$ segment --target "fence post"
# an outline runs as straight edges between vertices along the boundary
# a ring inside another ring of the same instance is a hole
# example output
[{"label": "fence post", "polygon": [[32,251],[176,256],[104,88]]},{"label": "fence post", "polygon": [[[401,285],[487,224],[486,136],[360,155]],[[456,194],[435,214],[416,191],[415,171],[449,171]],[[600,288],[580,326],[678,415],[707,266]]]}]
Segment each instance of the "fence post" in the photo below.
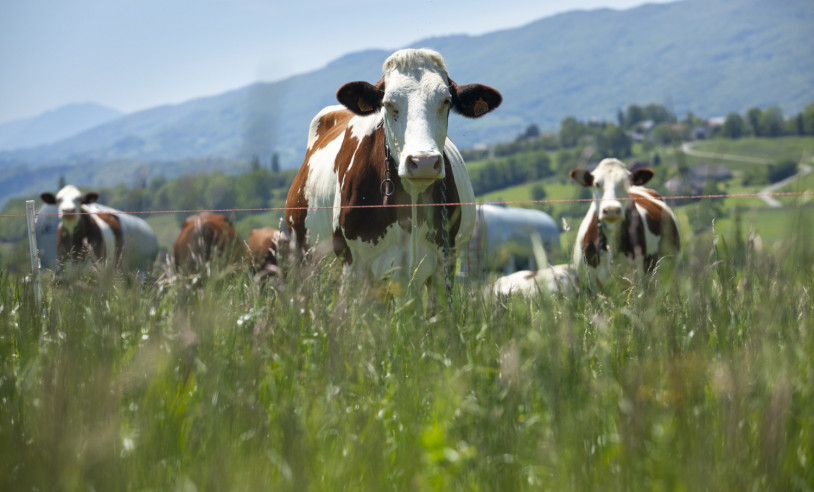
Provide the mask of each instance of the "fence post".
[{"label": "fence post", "polygon": [[32,276],[32,282],[35,300],[38,312],[41,311],[40,270],[40,266],[35,231],[35,224],[36,220],[34,206],[34,200],[26,200],[26,211],[28,230]]}]

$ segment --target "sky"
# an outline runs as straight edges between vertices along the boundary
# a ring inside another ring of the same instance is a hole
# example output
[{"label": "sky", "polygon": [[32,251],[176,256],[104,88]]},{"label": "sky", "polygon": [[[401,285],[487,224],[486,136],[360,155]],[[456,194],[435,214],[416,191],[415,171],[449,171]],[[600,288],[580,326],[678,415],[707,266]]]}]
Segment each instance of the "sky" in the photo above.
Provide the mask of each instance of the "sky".
[{"label": "sky", "polygon": [[604,8],[627,9],[646,3],[664,3],[671,0],[471,0],[464,2],[421,0],[360,0],[350,3],[332,0],[10,0],[0,2],[0,122],[34,116],[70,103],[94,102],[128,113],[165,104],[172,104],[236,89],[258,81],[273,81],[320,68],[342,55],[366,49],[397,49],[425,38],[454,34],[476,35],[521,26],[544,17],[571,10]]}]

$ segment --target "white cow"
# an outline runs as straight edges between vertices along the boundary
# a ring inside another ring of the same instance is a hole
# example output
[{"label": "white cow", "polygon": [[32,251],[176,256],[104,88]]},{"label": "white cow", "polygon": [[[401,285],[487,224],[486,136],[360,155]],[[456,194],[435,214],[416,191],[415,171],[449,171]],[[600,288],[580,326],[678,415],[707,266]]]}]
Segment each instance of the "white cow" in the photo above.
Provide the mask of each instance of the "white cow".
[{"label": "white cow", "polygon": [[55,249],[58,263],[64,264],[70,262],[84,264],[90,261],[104,261],[126,269],[144,272],[150,268],[158,253],[158,245],[154,232],[144,220],[117,210],[97,204],[98,194],[94,192],[82,193],[74,185],[67,185],[55,195],[51,193],[44,193],[40,196],[46,204],[56,206],[60,222],[57,233]]}]

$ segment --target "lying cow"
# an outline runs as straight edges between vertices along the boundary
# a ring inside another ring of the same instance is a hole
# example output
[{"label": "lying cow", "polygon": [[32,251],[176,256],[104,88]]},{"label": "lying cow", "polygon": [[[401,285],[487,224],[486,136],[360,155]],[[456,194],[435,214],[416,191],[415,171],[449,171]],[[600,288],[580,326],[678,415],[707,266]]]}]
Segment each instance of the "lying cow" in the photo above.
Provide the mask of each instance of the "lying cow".
[{"label": "lying cow", "polygon": [[57,259],[58,264],[64,265],[68,263],[81,264],[98,261],[113,265],[123,269],[145,272],[152,266],[158,251],[158,245],[154,232],[144,220],[111,208],[97,205],[98,194],[94,192],[82,193],[74,185],[66,185],[55,195],[51,193],[42,193],[41,198],[44,203],[57,206],[59,221],[56,241]]},{"label": "lying cow", "polygon": [[504,295],[521,294],[527,296],[532,296],[540,292],[571,294],[578,292],[577,275],[572,265],[567,263],[543,267],[535,271],[524,270],[500,277],[491,285],[492,293],[498,295]]},{"label": "lying cow", "polygon": [[224,215],[207,212],[203,212],[188,217],[184,220],[179,235],[174,244],[173,255],[176,267],[180,270],[186,272],[191,272],[207,264],[216,263],[220,266],[241,261],[245,256],[246,252],[244,244],[228,218]]},{"label": "lying cow", "polygon": [[[446,269],[448,281],[459,249],[466,246],[474,228],[475,206],[456,204],[475,201],[472,186],[461,155],[446,135],[450,110],[475,119],[495,109],[502,101],[500,94],[492,88],[477,84],[459,86],[449,78],[443,57],[432,50],[407,49],[396,52],[383,63],[384,76],[374,85],[364,82],[353,82],[343,85],[336,94],[341,106],[330,106],[319,112],[311,123],[304,162],[290,189],[287,199],[286,226],[301,247],[314,246],[320,251],[332,250],[344,263],[346,273],[352,272],[368,279],[389,279],[403,288],[408,284],[432,286],[431,280],[440,281]],[[430,203],[453,203],[444,207],[418,207]],[[382,204],[402,207],[380,208]]]},{"label": "lying cow", "polygon": [[657,192],[641,186],[650,180],[655,173],[649,168],[639,168],[631,172],[617,159],[608,158],[601,161],[593,172],[583,169],[573,169],[569,175],[576,183],[593,189],[593,201],[579,229],[574,250],[573,260],[580,273],[580,278],[587,275],[589,283],[601,288],[609,283],[612,277],[611,267],[621,259],[627,258],[637,264],[640,272],[651,272],[662,257],[676,255],[680,250],[680,238],[676,219],[672,211]]}]

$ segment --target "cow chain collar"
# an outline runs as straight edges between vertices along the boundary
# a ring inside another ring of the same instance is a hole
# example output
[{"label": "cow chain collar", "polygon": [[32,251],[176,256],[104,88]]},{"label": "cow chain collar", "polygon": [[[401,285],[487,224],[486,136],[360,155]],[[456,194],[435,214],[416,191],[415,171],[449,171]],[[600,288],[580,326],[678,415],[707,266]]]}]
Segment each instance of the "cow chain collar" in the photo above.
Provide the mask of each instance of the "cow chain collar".
[{"label": "cow chain collar", "polygon": [[378,123],[377,129],[384,126],[385,130],[384,139],[384,149],[385,153],[384,162],[384,177],[380,184],[380,191],[384,197],[390,197],[395,191],[395,184],[391,176],[392,169],[395,164],[395,161],[392,156],[387,141],[387,128],[384,124],[384,116],[379,124]]},{"label": "cow chain collar", "polygon": [[[445,179],[441,179],[440,188],[442,200],[441,211],[441,218],[442,220],[441,229],[443,249],[443,256],[442,263],[447,303],[450,310],[452,306],[451,295],[452,287],[452,283],[447,262],[450,252],[449,229],[449,221],[447,208],[446,187]],[[383,119],[376,128],[384,126],[385,130],[384,143],[385,156],[384,161],[385,170],[383,179],[380,184],[380,191],[384,197],[389,197],[395,192],[395,184],[391,177],[392,167],[396,164],[392,156],[387,141],[387,129]]]},{"label": "cow chain collar", "polygon": [[452,282],[449,271],[447,260],[450,254],[449,225],[449,221],[447,208],[446,187],[446,179],[442,179],[440,185],[441,196],[443,204],[441,206],[441,229],[443,248],[443,256],[442,260],[446,297],[448,307],[451,312],[452,306],[452,302],[451,298],[452,290]]}]

